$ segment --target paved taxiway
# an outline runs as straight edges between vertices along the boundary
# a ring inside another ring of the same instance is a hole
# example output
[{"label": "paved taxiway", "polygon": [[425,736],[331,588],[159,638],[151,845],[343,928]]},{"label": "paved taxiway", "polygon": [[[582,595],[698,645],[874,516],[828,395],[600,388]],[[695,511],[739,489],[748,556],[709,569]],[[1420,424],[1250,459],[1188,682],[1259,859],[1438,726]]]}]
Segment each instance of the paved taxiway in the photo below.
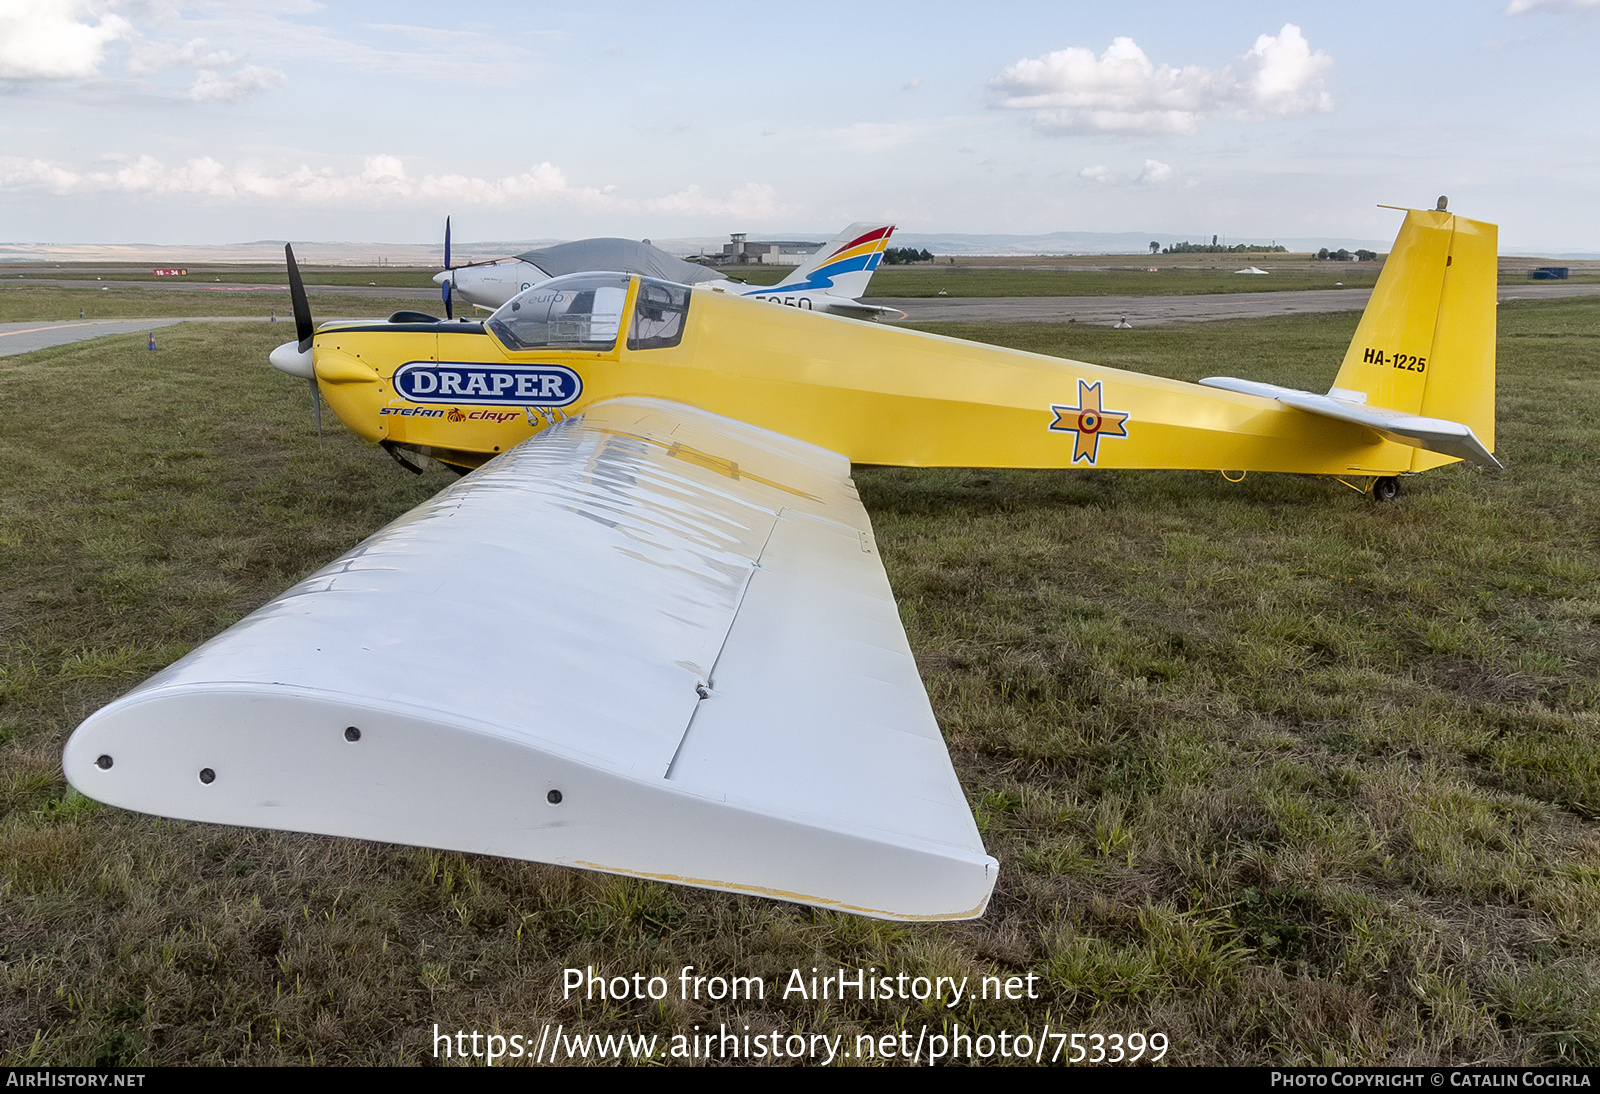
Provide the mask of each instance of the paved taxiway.
[{"label": "paved taxiway", "polygon": [[[1046,297],[1001,298],[869,298],[870,302],[896,308],[907,313],[906,322],[1074,322],[1111,325],[1124,318],[1134,326],[1361,310],[1367,305],[1371,289],[1346,289],[1167,296]],[[1600,295],[1600,284],[1501,285],[1498,299],[1540,299]]]},{"label": "paved taxiway", "polygon": [[183,321],[178,319],[118,319],[114,320],[38,321],[6,323],[0,324],[0,357],[10,356],[50,347],[109,335],[141,332],[168,326]]},{"label": "paved taxiway", "polygon": [[[266,317],[185,317],[179,318],[107,319],[52,321],[39,320],[23,322],[0,323],[0,358],[111,335],[149,332],[181,323],[269,322]],[[280,318],[277,323],[285,328],[285,341],[293,336],[293,323]]]},{"label": "paved taxiway", "polygon": [[[1367,288],[1173,296],[967,298],[870,298],[872,302],[907,312],[906,322],[1077,322],[1110,326],[1125,318],[1132,326],[1362,310],[1371,294]],[[263,322],[263,317],[192,317],[186,318],[43,321],[0,323],[0,358],[108,335],[149,331],[182,322]],[[1498,299],[1548,299],[1600,295],[1600,284],[1501,285]],[[316,286],[314,290],[325,293],[434,298],[432,290],[335,286]],[[289,339],[293,325],[285,316],[278,319]],[[83,282],[33,282],[78,285]]]}]

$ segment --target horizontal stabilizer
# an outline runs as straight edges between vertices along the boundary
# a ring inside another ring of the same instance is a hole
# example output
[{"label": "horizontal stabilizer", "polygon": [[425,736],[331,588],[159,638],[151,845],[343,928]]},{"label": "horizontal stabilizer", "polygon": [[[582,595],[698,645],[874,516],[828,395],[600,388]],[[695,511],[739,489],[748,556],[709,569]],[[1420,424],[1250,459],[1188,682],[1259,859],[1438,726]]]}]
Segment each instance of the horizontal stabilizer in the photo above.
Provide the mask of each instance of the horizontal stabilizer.
[{"label": "horizontal stabilizer", "polygon": [[257,612],[82,723],[64,752],[65,774],[83,794],[125,808],[185,819],[329,834],[524,859],[781,898],[890,919],[966,919],[982,913],[996,879],[922,686],[847,459],[831,451],[677,403],[615,399],[537,434],[395,522]]},{"label": "horizontal stabilizer", "polygon": [[1504,467],[1484,446],[1470,427],[1462,423],[1413,415],[1378,407],[1367,406],[1363,402],[1307,392],[1266,383],[1226,377],[1210,377],[1198,381],[1203,386],[1274,399],[1283,404],[1306,412],[1364,427],[1389,440],[1494,468]]},{"label": "horizontal stabilizer", "polygon": [[853,318],[881,322],[894,322],[908,318],[907,314],[901,310],[887,306],[866,304],[859,301],[849,300],[828,300],[826,306],[827,313]]}]

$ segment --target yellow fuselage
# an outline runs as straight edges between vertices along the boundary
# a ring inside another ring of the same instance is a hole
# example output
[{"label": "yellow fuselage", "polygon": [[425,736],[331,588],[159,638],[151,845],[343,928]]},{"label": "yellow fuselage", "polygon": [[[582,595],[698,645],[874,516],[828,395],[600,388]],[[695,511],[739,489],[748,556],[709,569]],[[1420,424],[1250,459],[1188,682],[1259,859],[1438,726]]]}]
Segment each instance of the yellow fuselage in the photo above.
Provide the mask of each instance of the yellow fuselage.
[{"label": "yellow fuselage", "polygon": [[[550,350],[510,352],[476,324],[366,324],[325,328],[315,336],[314,359],[319,388],[342,421],[363,438],[433,453],[446,461],[470,467],[520,442],[557,419],[609,398],[643,396],[676,401],[767,428],[845,454],[855,463],[905,466],[1170,468],[1389,476],[1452,460],[1385,440],[1360,426],[1324,419],[1261,397],[704,292],[693,292],[682,340],[675,348],[627,349],[627,323],[640,282],[633,280],[618,342],[610,351]],[[448,401],[421,403],[398,394],[395,370],[411,361],[496,366],[560,365],[581,378],[581,395],[557,410],[502,402]]]}]

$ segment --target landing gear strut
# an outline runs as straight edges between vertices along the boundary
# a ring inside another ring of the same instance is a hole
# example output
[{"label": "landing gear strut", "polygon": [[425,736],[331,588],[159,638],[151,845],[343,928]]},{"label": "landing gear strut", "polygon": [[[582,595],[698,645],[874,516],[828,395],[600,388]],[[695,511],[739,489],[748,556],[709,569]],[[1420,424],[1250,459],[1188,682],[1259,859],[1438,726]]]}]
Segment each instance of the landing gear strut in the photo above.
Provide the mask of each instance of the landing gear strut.
[{"label": "landing gear strut", "polygon": [[387,439],[379,442],[380,446],[391,456],[398,465],[414,475],[422,475],[425,468],[415,463],[401,454],[402,450],[395,442]]},{"label": "landing gear strut", "polygon": [[1384,503],[1395,501],[1401,495],[1401,485],[1398,477],[1388,476],[1375,478],[1370,489],[1375,502]]}]

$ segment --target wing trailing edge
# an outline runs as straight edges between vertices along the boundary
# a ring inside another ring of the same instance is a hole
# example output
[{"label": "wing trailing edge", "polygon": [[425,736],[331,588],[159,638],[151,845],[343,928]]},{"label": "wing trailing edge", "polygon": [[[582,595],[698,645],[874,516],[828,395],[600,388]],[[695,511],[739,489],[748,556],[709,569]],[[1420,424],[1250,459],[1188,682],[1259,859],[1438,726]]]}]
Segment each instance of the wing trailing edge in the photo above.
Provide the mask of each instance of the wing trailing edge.
[{"label": "wing trailing edge", "polygon": [[106,803],[169,817],[345,836],[518,858],[768,896],[892,919],[970,918],[983,912],[996,878],[932,714],[844,456],[678,403],[616,399],[535,436],[393,523],[343,557],[82,723],[62,759],[74,787]]}]

